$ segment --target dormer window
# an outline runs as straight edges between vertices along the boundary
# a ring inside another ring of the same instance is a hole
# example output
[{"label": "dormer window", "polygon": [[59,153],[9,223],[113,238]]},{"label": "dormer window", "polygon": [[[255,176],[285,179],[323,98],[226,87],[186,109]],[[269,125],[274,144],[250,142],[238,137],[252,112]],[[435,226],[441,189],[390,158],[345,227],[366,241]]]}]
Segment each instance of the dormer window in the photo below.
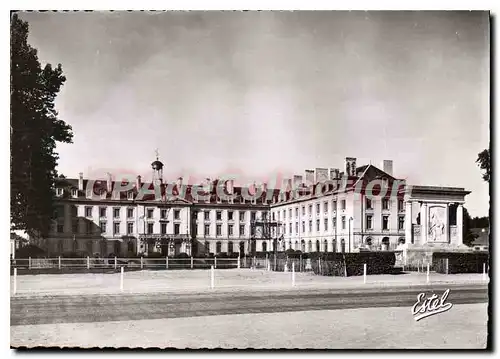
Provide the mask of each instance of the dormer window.
[{"label": "dormer window", "polygon": [[90,189],[87,189],[86,192],[86,197],[88,198],[92,198],[92,191],[94,190]]},{"label": "dormer window", "polygon": [[61,195],[62,197],[64,190],[63,192],[63,188],[56,188],[56,196],[60,197]]},{"label": "dormer window", "polygon": [[105,190],[101,189],[100,191],[100,195],[101,199],[106,199],[107,193]]},{"label": "dormer window", "polygon": [[120,192],[118,191],[114,191],[113,194],[113,199],[118,200],[120,199]]},{"label": "dormer window", "polygon": [[76,189],[72,189],[71,192],[73,198],[77,198],[78,196],[78,190]]},{"label": "dormer window", "polygon": [[128,200],[133,200],[134,198],[134,194],[131,190],[130,192],[128,192],[127,196]]}]

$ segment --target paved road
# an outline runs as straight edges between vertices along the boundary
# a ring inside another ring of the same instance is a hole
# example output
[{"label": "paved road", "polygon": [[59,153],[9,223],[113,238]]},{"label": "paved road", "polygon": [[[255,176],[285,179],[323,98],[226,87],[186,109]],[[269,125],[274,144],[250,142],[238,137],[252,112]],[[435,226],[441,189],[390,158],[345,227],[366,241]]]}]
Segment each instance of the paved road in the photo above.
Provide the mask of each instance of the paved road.
[{"label": "paved road", "polygon": [[60,296],[37,298],[11,298],[11,325],[22,325],[64,323],[76,323],[188,317],[233,314],[281,312],[379,307],[410,307],[416,302],[418,293],[425,292],[429,297],[433,293],[440,295],[450,287],[450,292],[447,302],[455,304],[463,304],[488,302],[487,285],[443,285],[445,286],[433,285],[428,287],[414,288],[403,288],[344,290],[323,289],[302,291],[243,293],[177,294],[119,295]]}]

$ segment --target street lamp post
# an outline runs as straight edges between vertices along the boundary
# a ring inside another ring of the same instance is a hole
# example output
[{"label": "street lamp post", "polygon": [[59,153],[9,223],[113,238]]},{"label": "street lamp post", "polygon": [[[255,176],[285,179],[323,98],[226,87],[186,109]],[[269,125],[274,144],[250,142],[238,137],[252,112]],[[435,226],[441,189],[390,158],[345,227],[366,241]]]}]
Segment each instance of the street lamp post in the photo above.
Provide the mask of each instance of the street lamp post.
[{"label": "street lamp post", "polygon": [[351,250],[351,227],[352,229],[351,225],[351,221],[353,220],[353,217],[350,217],[349,220],[349,246],[348,251],[350,254]]}]

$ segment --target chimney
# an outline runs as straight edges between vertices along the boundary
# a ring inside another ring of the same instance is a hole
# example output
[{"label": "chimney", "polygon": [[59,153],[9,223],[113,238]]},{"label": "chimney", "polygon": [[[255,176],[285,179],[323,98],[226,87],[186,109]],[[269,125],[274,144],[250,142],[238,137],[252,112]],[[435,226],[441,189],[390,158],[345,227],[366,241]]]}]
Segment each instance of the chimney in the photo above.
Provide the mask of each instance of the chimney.
[{"label": "chimney", "polygon": [[291,190],[291,187],[287,187],[289,186],[289,180],[288,178],[284,178],[282,181],[282,187],[280,188],[280,192],[285,192]]},{"label": "chimney", "polygon": [[338,178],[339,176],[339,169],[335,168],[330,168],[329,170],[330,174],[329,178],[331,179],[329,180],[334,180]]},{"label": "chimney", "polygon": [[183,178],[181,177],[179,177],[176,182],[176,186],[178,190],[180,190],[183,184]]},{"label": "chimney", "polygon": [[326,168],[316,168],[315,171],[315,183],[317,183],[324,182],[328,180],[328,169]]},{"label": "chimney", "polygon": [[81,171],[79,174],[78,187],[79,191],[83,191],[84,187],[83,182],[83,174]]},{"label": "chimney", "polygon": [[381,168],[383,171],[391,176],[393,176],[393,161],[391,160],[383,160],[381,166]]},{"label": "chimney", "polygon": [[314,184],[314,170],[305,170],[305,179],[306,185],[309,185]]},{"label": "chimney", "polygon": [[136,189],[138,190],[140,189],[142,184],[141,183],[141,177],[142,176],[138,175],[136,181]]},{"label": "chimney", "polygon": [[293,178],[293,186],[294,188],[298,188],[302,185],[303,181],[303,177],[300,175],[294,175]]},{"label": "chimney", "polygon": [[112,192],[112,177],[111,173],[108,172],[107,175],[107,192],[110,193]]},{"label": "chimney", "polygon": [[262,190],[264,195],[267,195],[267,191],[268,187],[266,182],[263,182],[261,185]]},{"label": "chimney", "polygon": [[234,180],[232,179],[230,179],[226,181],[226,185],[227,193],[230,195],[234,194]]},{"label": "chimney", "polygon": [[356,174],[356,158],[352,157],[346,157],[345,160],[345,175],[348,176],[355,176]]}]

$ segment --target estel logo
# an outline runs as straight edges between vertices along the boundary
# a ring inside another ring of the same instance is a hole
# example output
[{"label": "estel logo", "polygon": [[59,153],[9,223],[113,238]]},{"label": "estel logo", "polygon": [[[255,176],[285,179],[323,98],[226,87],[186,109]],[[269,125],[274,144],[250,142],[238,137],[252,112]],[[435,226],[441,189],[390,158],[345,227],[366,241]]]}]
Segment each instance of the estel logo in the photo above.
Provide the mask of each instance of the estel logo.
[{"label": "estel logo", "polygon": [[445,303],[451,289],[447,289],[442,295],[443,296],[439,297],[434,293],[430,298],[426,298],[426,293],[420,293],[417,297],[417,301],[412,308],[412,314],[414,315],[414,319],[417,321],[430,316],[448,311],[453,307],[452,303]]}]

